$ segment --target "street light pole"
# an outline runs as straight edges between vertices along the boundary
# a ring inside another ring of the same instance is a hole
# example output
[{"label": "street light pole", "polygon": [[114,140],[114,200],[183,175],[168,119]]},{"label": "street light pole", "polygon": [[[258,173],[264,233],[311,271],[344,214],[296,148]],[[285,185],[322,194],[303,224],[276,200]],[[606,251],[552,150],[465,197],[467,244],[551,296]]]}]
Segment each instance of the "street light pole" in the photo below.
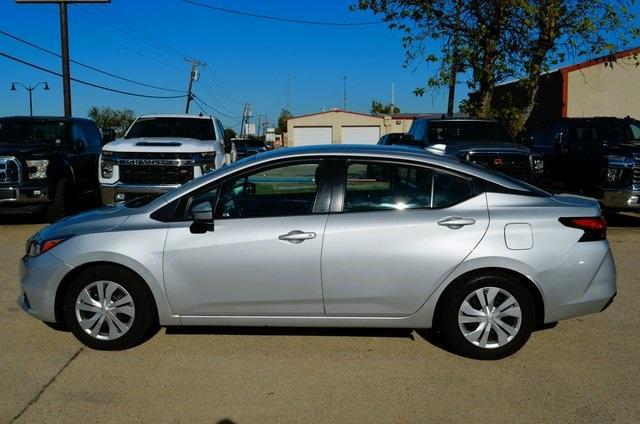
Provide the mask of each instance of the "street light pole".
[{"label": "street light pole", "polygon": [[33,90],[34,90],[41,85],[44,84],[44,89],[45,91],[49,91],[50,89],[47,82],[43,81],[38,83],[33,86],[29,85],[28,86],[23,84],[24,83],[16,82],[12,82],[12,84],[10,90],[13,91],[17,91],[16,87],[16,83],[17,84],[21,86],[26,90],[28,91],[29,97],[29,106],[30,116],[33,116],[33,107],[32,94]]}]

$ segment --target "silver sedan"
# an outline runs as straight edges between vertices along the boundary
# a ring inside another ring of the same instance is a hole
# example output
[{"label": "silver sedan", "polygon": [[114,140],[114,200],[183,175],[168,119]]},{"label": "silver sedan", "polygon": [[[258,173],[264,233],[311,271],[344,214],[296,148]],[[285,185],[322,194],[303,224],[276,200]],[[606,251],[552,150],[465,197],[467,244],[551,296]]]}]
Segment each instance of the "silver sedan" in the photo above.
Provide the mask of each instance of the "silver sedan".
[{"label": "silver sedan", "polygon": [[254,156],[200,177],[158,198],[148,197],[79,214],[48,226],[30,239],[22,265],[20,306],[28,313],[46,322],[65,323],[80,341],[92,348],[114,350],[140,344],[156,326],[196,325],[438,328],[456,351],[473,358],[496,359],[512,354],[523,346],[534,329],[548,323],[604,310],[616,293],[616,272],[598,202],[584,197],[550,194],[508,177],[452,160],[418,151],[390,147],[330,146],[283,149]]}]

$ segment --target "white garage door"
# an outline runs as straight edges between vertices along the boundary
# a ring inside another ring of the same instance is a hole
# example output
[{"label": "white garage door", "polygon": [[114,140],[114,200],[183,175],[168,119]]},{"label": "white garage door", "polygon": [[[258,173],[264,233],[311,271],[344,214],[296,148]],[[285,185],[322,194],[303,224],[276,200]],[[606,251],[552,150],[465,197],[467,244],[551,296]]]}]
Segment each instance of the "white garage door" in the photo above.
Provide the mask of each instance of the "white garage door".
[{"label": "white garage door", "polygon": [[332,143],[332,127],[294,127],[293,132],[293,146],[300,146],[330,144]]},{"label": "white garage door", "polygon": [[341,144],[377,144],[380,137],[380,126],[357,126],[359,127],[351,126],[352,127],[343,126],[342,131]]}]

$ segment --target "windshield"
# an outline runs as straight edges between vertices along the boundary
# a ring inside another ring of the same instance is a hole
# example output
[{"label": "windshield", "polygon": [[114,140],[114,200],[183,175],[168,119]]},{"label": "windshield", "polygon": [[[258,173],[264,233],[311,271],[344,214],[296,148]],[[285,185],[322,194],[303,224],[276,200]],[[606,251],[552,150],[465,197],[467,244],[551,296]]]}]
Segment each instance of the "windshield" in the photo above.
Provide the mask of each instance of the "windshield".
[{"label": "windshield", "polygon": [[41,119],[2,119],[0,122],[0,144],[43,144],[60,145],[65,138],[67,130],[67,126],[65,122]]},{"label": "windshield", "polygon": [[502,128],[498,122],[486,121],[431,121],[428,125],[428,139],[430,144],[447,144],[462,141],[466,142],[471,141],[483,141],[514,142]]},{"label": "windshield", "polygon": [[631,142],[636,143],[640,142],[640,121],[630,119],[620,120],[590,120],[578,121],[571,129],[573,139],[583,143],[596,142],[603,142],[618,143]]},{"label": "windshield", "polygon": [[164,138],[168,137],[187,138],[202,140],[216,140],[213,123],[210,119],[190,118],[139,118],[132,126],[126,134],[125,138]]},{"label": "windshield", "polygon": [[255,147],[265,147],[265,143],[262,141],[258,140],[254,140],[248,139],[250,140],[237,140],[234,142],[240,146]]}]

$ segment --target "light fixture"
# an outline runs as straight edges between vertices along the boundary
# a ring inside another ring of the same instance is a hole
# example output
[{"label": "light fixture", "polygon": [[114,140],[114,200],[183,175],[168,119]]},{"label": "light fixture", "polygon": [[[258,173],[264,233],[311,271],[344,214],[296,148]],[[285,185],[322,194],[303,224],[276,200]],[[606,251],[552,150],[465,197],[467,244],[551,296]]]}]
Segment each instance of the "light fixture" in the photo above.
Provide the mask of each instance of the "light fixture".
[{"label": "light fixture", "polygon": [[11,86],[10,91],[16,91],[16,88],[15,83],[12,83]]}]

